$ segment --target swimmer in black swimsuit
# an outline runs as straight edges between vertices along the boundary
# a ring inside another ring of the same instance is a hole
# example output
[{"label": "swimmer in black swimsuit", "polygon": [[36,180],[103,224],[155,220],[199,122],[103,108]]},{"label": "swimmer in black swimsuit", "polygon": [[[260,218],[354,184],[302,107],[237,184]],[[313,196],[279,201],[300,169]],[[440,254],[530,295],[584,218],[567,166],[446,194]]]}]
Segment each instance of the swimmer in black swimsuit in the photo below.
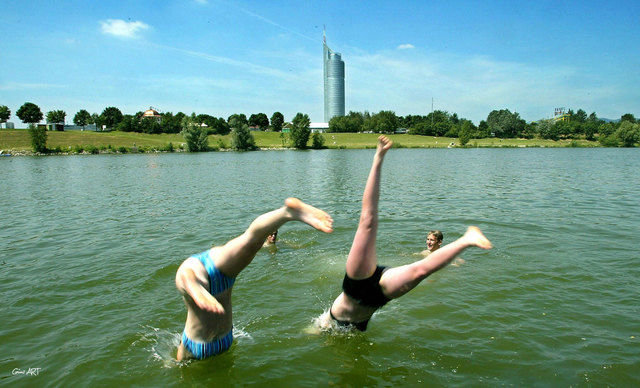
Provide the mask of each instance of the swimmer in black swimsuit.
[{"label": "swimmer in black swimsuit", "polygon": [[340,326],[351,326],[362,331],[366,330],[368,322],[375,311],[390,301],[403,295],[415,287],[428,276],[445,266],[467,248],[473,246],[488,250],[493,246],[477,227],[470,227],[461,238],[433,252],[427,257],[411,264],[393,268],[378,266],[376,254],[376,237],[378,225],[378,208],[381,170],[384,156],[393,144],[391,140],[383,135],[378,138],[377,149],[364,191],[362,202],[362,210],[360,220],[346,264],[346,274],[342,284],[343,291],[337,298],[327,313],[320,317],[319,324],[322,328],[326,328],[333,321]]}]

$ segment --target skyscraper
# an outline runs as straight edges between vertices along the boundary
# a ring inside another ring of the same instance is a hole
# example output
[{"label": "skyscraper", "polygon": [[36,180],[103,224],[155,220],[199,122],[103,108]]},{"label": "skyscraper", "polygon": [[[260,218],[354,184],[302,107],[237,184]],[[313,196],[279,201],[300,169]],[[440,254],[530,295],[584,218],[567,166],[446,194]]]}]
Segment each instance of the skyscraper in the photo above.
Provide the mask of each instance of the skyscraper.
[{"label": "skyscraper", "polygon": [[344,63],[341,58],[341,54],[333,51],[326,45],[326,34],[323,33],[323,51],[324,73],[324,121],[328,123],[332,117],[345,115],[345,88],[344,84],[345,70]]}]

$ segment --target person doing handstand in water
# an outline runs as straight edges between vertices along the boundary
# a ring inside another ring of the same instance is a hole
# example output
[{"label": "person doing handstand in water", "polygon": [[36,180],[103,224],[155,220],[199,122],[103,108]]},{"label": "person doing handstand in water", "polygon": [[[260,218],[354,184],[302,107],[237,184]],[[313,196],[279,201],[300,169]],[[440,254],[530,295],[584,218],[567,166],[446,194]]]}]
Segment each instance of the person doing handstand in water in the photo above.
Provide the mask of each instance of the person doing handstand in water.
[{"label": "person doing handstand in water", "polygon": [[320,328],[330,328],[332,320],[339,326],[354,327],[361,331],[365,331],[368,323],[374,312],[391,300],[406,294],[431,274],[442,268],[468,247],[477,247],[488,250],[493,246],[477,227],[470,226],[464,235],[455,241],[432,252],[426,258],[407,265],[391,268],[378,265],[376,253],[376,237],[378,226],[378,208],[382,162],[385,155],[392,145],[392,140],[383,135],[378,138],[377,148],[364,191],[362,202],[362,209],[358,227],[346,263],[346,273],[342,286],[343,292],[336,298],[328,312],[319,317]]},{"label": "person doing handstand in water", "polygon": [[231,295],[232,287],[238,274],[251,262],[264,243],[267,236],[289,221],[301,221],[325,233],[331,233],[333,220],[326,212],[304,203],[296,198],[287,198],[283,207],[261,215],[255,219],[244,233],[221,246],[217,246],[185,260],[176,271],[176,287],[182,295],[187,308],[187,316],[181,342],[177,351],[177,360],[183,360],[191,358],[201,359],[224,352],[231,346],[233,340]]}]

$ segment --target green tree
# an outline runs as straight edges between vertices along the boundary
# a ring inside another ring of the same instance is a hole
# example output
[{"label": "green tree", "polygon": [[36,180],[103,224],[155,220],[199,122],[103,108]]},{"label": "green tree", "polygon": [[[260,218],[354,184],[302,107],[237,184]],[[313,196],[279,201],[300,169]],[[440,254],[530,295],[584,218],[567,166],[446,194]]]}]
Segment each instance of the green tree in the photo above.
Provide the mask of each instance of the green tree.
[{"label": "green tree", "polygon": [[197,152],[206,151],[208,148],[208,140],[206,128],[200,126],[194,113],[190,116],[185,116],[182,121],[182,134],[186,142],[188,152]]},{"label": "green tree", "polygon": [[555,125],[554,120],[541,120],[538,124],[538,129],[540,136],[544,139],[558,140],[559,136],[558,129],[560,128]]},{"label": "green tree", "polygon": [[217,118],[214,122],[212,129],[212,133],[215,134],[222,135],[226,135],[230,133],[231,129],[229,125],[225,119],[221,118]]},{"label": "green tree", "polygon": [[283,124],[284,124],[284,117],[282,113],[278,112],[274,112],[270,120],[271,126],[273,131],[276,132],[281,132]]},{"label": "green tree", "polygon": [[329,132],[342,133],[355,133],[360,132],[364,130],[364,115],[358,112],[350,111],[348,115],[344,116],[335,116],[329,120]]},{"label": "green tree", "polygon": [[20,107],[16,113],[19,119],[25,123],[29,124],[32,126],[39,122],[43,119],[43,115],[39,107],[35,104],[30,102],[26,102]]},{"label": "green tree", "polygon": [[310,120],[307,114],[297,113],[292,121],[292,125],[290,134],[292,143],[295,148],[302,149],[306,149],[309,138],[311,132],[309,127],[310,125]]},{"label": "green tree", "polygon": [[323,135],[317,132],[312,135],[312,148],[315,149],[320,149],[324,148],[325,140]]},{"label": "green tree", "polygon": [[491,133],[491,132],[487,123],[485,120],[481,120],[478,126],[478,138],[486,138],[490,137]]},{"label": "green tree", "polygon": [[575,114],[571,119],[580,123],[583,123],[587,121],[587,114],[584,110],[580,109],[578,109]]},{"label": "green tree", "polygon": [[584,123],[583,130],[584,135],[586,140],[593,141],[598,130],[598,126],[596,122],[588,121]]},{"label": "green tree", "polygon": [[509,138],[513,138],[519,136],[524,129],[526,122],[520,118],[517,112],[511,112],[507,109],[501,110],[493,110],[488,116],[486,120],[490,130],[496,137]]},{"label": "green tree", "polygon": [[62,110],[53,110],[55,111],[51,111],[47,112],[46,116],[46,120],[48,123],[55,124],[65,124],[66,114],[67,113]]},{"label": "green tree", "polygon": [[166,112],[162,114],[162,119],[160,123],[160,129],[162,133],[179,133],[181,130],[181,121],[184,116],[184,114],[180,112],[174,116],[171,112]]},{"label": "green tree", "polygon": [[627,121],[633,124],[634,123],[636,123],[636,120],[633,114],[629,113],[625,113],[627,114],[622,115],[620,121],[621,122]]},{"label": "green tree", "polygon": [[636,142],[637,144],[640,140],[640,124],[635,124],[625,119],[615,133],[616,137],[619,139],[620,143],[623,147],[634,147]]},{"label": "green tree", "polygon": [[114,107],[106,107],[102,113],[99,118],[100,125],[106,125],[107,128],[111,129],[116,127],[119,122],[123,119],[123,114],[118,108]]},{"label": "green tree", "polygon": [[122,119],[115,128],[117,131],[130,132],[136,132],[140,133],[142,130],[140,124],[140,119],[134,115],[130,115],[126,114],[128,115],[123,115]]},{"label": "green tree", "polygon": [[261,130],[263,130],[263,131],[267,129],[269,125],[269,121],[267,115],[264,113],[259,113],[255,114],[252,114],[249,119],[249,126],[253,127],[257,127]]},{"label": "green tree", "polygon": [[231,145],[234,150],[241,151],[256,150],[255,140],[249,128],[248,124],[244,122],[241,119],[233,118],[230,123],[231,131]]},{"label": "green tree", "polygon": [[364,121],[364,126],[365,130],[374,132],[375,133],[394,133],[398,126],[398,119],[395,113],[391,111],[380,111],[379,113],[372,115],[369,119]]},{"label": "green tree", "polygon": [[615,131],[617,128],[615,124],[613,123],[609,123],[602,121],[600,121],[600,125],[598,127],[598,133],[599,137],[602,136],[606,136],[613,135]]},{"label": "green tree", "polygon": [[91,115],[90,114],[87,110],[83,109],[80,109],[76,114],[73,119],[74,124],[80,126],[84,127],[88,124],[91,119]]},{"label": "green tree", "polygon": [[0,126],[1,128],[1,124],[6,123],[10,117],[11,116],[11,112],[9,108],[8,107],[4,105],[0,105]]},{"label": "green tree", "polygon": [[229,125],[229,126],[233,128],[232,122],[234,119],[239,121],[238,122],[236,125],[244,124],[248,124],[248,122],[247,118],[245,114],[232,114],[232,115],[228,117],[227,122]]},{"label": "green tree", "polygon": [[162,127],[160,123],[155,119],[151,118],[146,118],[135,115],[133,119],[137,120],[139,130],[143,133],[152,134],[158,134],[162,133]]},{"label": "green tree", "polygon": [[204,124],[208,127],[212,127],[214,125],[216,118],[210,115],[206,114],[198,114],[196,117],[196,122],[199,124]]},{"label": "green tree", "polygon": [[463,121],[458,132],[459,141],[462,146],[465,146],[469,141],[473,135],[475,131],[472,121],[466,120],[464,121]]},{"label": "green tree", "polygon": [[451,130],[452,123],[448,112],[439,110],[428,113],[425,119],[420,120],[409,129],[409,133],[414,134],[428,136],[442,136]]},{"label": "green tree", "polygon": [[598,137],[598,140],[603,147],[618,147],[619,145],[619,140],[617,136],[616,135],[612,133],[613,134],[602,135],[601,133]]},{"label": "green tree", "polygon": [[564,121],[560,120],[560,121],[555,122],[554,126],[555,128],[555,138],[551,138],[554,140],[558,140],[560,137],[567,138],[573,137],[572,136],[572,126],[569,121]]},{"label": "green tree", "polygon": [[522,137],[526,139],[532,139],[536,136],[537,132],[537,125],[534,123],[527,123],[529,124],[525,124],[524,128],[520,135]]}]

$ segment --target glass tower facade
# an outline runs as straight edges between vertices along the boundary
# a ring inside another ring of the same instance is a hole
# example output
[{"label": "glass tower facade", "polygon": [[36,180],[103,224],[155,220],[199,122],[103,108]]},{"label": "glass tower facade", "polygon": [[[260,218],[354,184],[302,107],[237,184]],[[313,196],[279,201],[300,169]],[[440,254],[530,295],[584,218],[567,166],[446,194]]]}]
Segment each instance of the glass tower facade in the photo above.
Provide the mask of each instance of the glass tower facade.
[{"label": "glass tower facade", "polygon": [[345,68],[344,63],[341,58],[341,54],[333,51],[326,45],[326,35],[323,39],[324,84],[324,121],[328,123],[332,117],[345,115]]}]

